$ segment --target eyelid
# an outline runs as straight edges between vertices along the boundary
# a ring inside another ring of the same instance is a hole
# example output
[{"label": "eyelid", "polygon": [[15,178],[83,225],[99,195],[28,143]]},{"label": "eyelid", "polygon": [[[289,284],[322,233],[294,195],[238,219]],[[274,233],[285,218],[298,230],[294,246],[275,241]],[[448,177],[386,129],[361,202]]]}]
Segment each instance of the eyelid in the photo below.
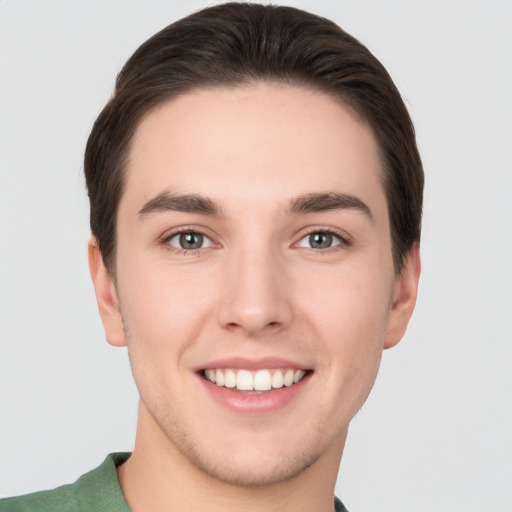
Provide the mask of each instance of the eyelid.
[{"label": "eyelid", "polygon": [[292,247],[302,247],[298,245],[300,241],[314,233],[326,233],[332,235],[338,239],[340,243],[325,249],[311,249],[317,252],[326,252],[330,250],[336,250],[342,248],[352,246],[352,238],[346,231],[330,226],[311,226],[301,231],[295,238],[297,240],[292,245]]},{"label": "eyelid", "polygon": [[197,233],[209,238],[212,239],[216,238],[214,233],[212,233],[210,229],[197,225],[183,225],[170,228],[163,233],[160,238],[160,241],[164,241],[169,239],[178,234],[185,233]]},{"label": "eyelid", "polygon": [[[220,247],[220,243],[215,240],[216,237],[212,234],[210,230],[196,225],[187,225],[185,226],[179,226],[166,231],[161,237],[158,243],[163,246],[168,250],[175,253],[182,254],[193,255],[200,251],[207,249]],[[196,249],[185,249],[171,245],[169,242],[172,238],[184,233],[194,233],[199,234],[211,241],[209,246]]]}]

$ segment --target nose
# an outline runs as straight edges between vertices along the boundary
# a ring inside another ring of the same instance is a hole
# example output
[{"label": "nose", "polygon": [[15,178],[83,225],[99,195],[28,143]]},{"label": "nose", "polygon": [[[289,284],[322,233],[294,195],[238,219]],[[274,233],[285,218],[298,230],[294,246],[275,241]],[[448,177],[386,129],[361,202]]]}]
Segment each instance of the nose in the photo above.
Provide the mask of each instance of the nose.
[{"label": "nose", "polygon": [[247,336],[255,338],[284,330],[290,323],[292,318],[292,310],[286,278],[285,262],[280,260],[279,256],[269,251],[240,250],[227,259],[225,273],[224,288],[221,294],[222,298],[218,311],[218,321],[221,326],[231,331],[241,331]]}]

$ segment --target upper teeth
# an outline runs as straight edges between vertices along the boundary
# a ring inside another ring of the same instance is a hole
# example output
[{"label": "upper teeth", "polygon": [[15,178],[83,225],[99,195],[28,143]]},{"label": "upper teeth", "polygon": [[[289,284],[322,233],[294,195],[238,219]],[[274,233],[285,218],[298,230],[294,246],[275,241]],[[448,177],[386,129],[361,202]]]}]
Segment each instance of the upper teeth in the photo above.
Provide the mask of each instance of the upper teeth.
[{"label": "upper teeth", "polygon": [[290,385],[297,383],[305,376],[305,370],[283,369],[271,370],[265,369],[254,372],[242,369],[238,370],[228,369],[206,369],[204,372],[205,377],[213,383],[229,388],[236,388],[239,390],[254,391],[263,391]]}]

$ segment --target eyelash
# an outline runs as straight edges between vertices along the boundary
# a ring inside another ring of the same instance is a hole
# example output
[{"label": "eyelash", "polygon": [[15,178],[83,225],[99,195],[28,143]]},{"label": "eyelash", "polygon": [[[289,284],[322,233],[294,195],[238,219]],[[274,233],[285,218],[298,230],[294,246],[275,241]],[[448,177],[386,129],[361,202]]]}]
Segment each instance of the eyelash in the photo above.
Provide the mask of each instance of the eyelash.
[{"label": "eyelash", "polygon": [[[209,248],[215,245],[215,243],[210,236],[200,229],[188,227],[182,227],[174,230],[169,234],[164,237],[160,243],[167,250],[175,254],[182,256],[196,256],[201,250]],[[310,247],[302,247],[304,249],[311,250],[318,254],[327,254],[347,248],[352,245],[345,232],[329,227],[311,227],[301,236],[299,240],[292,245],[293,248],[301,248],[298,244],[306,238],[314,234],[325,234],[330,235],[336,238],[338,243],[330,247],[322,249],[317,249]],[[170,245],[169,241],[180,234],[193,234],[202,236],[210,241],[209,247],[203,247],[196,249],[186,249],[180,248]]]},{"label": "eyelash", "polygon": [[317,254],[325,255],[350,247],[352,244],[346,233],[340,230],[330,227],[312,227],[307,230],[305,234],[303,234],[298,241],[294,243],[292,247],[296,247],[300,248],[299,243],[306,238],[314,234],[323,234],[332,235],[340,243],[324,249],[318,249],[303,247],[302,248],[308,250],[313,251]]},{"label": "eyelash", "polygon": [[[210,236],[200,229],[188,227],[181,227],[174,230],[169,234],[164,237],[160,243],[168,251],[181,256],[194,256],[198,254],[202,250],[210,247],[215,244]],[[180,248],[170,245],[170,240],[177,236],[182,234],[191,234],[200,235],[205,238],[209,240],[212,244],[208,247],[203,247],[196,249],[186,249]]]}]

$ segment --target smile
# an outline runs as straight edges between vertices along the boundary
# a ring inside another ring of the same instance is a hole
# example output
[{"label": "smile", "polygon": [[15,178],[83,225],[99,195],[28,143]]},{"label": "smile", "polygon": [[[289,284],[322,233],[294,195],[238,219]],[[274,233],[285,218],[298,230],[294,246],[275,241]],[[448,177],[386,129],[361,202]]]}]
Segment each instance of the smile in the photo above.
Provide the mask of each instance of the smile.
[{"label": "smile", "polygon": [[267,391],[284,387],[289,387],[301,381],[307,373],[306,370],[289,368],[279,369],[263,369],[256,371],[251,371],[244,369],[237,370],[226,368],[219,368],[215,369],[207,369],[203,370],[202,375],[205,379],[221,387],[236,389],[240,391]]}]

